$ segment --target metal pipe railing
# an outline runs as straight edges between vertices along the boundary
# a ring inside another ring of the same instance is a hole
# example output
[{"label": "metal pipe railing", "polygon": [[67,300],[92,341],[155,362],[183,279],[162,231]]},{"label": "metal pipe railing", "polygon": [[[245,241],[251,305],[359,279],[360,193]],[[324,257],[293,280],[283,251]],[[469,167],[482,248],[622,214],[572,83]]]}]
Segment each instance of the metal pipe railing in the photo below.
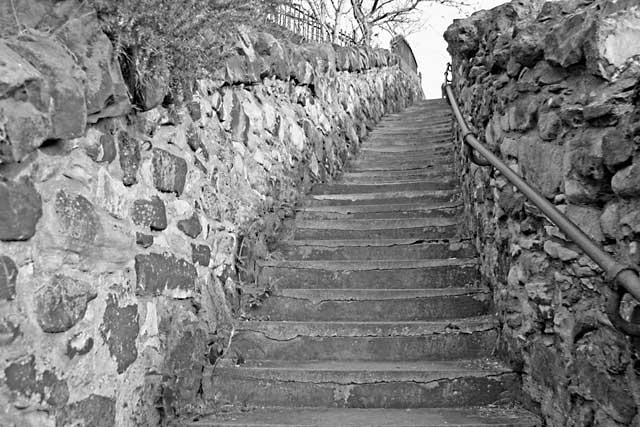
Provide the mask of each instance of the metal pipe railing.
[{"label": "metal pipe railing", "polygon": [[[622,264],[609,255],[577,226],[534,188],[530,185],[480,142],[467,125],[460,110],[448,78],[443,87],[443,93],[446,97],[452,109],[462,133],[464,142],[468,148],[468,152],[471,161],[481,166],[492,166],[498,170],[523,194],[536,206],[570,239],[576,244],[603,269],[611,283],[615,294],[609,298],[607,305],[607,315],[615,327],[630,335],[640,336],[640,324],[631,323],[623,319],[619,313],[620,302],[625,293],[631,294],[636,300],[640,302],[640,279],[637,273],[637,267]],[[476,152],[487,160],[477,159]],[[448,72],[444,75],[448,76]]]}]

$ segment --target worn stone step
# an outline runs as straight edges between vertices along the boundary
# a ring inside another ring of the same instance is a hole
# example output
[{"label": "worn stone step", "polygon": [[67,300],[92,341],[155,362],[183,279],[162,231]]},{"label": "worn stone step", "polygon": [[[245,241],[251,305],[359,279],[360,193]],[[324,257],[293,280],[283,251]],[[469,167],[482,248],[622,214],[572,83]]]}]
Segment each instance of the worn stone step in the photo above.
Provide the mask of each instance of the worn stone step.
[{"label": "worn stone step", "polygon": [[521,409],[492,406],[480,408],[418,408],[409,410],[401,409],[372,409],[302,408],[298,409],[282,408],[261,408],[230,413],[222,413],[200,419],[194,422],[186,422],[183,427],[284,427],[288,426],[305,427],[470,427],[538,427],[542,425],[538,418]]},{"label": "worn stone step", "polygon": [[412,190],[408,191],[391,191],[364,193],[340,193],[316,195],[309,195],[301,205],[305,207],[314,206],[371,204],[376,205],[385,204],[432,203],[452,202],[459,199],[460,195],[460,191],[450,190]]},{"label": "worn stone step", "polygon": [[460,226],[458,218],[444,217],[428,217],[426,218],[382,219],[371,219],[299,220],[295,221],[296,228],[294,234],[294,239],[300,240],[311,239],[319,240],[326,239],[396,239],[416,237],[428,240],[441,239],[451,239],[459,234]]},{"label": "worn stone step", "polygon": [[427,136],[418,134],[392,135],[373,135],[362,145],[368,147],[393,147],[409,149],[418,149],[429,146],[436,145],[450,145],[453,137],[452,134],[443,132]]},{"label": "worn stone step", "polygon": [[472,317],[487,314],[491,309],[490,295],[483,289],[452,288],[444,289],[393,289],[387,290],[365,289],[351,289],[343,291],[332,289],[281,289],[274,292],[259,305],[251,309],[247,314],[250,319],[305,321],[423,321]]},{"label": "worn stone step", "polygon": [[423,289],[473,286],[478,279],[477,259],[446,259],[444,260],[382,261],[272,261],[260,263],[261,271],[258,278],[260,285],[266,288],[283,289],[287,288],[324,289],[396,289],[419,288]]},{"label": "worn stone step", "polygon": [[317,322],[293,322],[247,321],[238,323],[227,357],[235,360],[254,361],[263,359],[270,360],[311,361],[329,360],[396,361],[425,361],[465,359],[491,356],[496,344],[498,322],[491,316],[459,320],[432,322],[349,322],[339,321]]},{"label": "worn stone step", "polygon": [[448,218],[459,217],[463,209],[462,205],[458,202],[446,203],[437,203],[429,205],[425,204],[381,205],[351,205],[321,206],[296,209],[296,218],[304,220],[337,219],[384,219],[421,218],[444,217]]},{"label": "worn stone step", "polygon": [[358,184],[383,182],[394,183],[402,183],[402,180],[414,181],[419,180],[433,180],[437,179],[450,180],[455,179],[454,172],[451,166],[428,167],[419,169],[404,171],[400,170],[396,171],[382,171],[378,170],[370,171],[346,171],[339,178],[338,182],[343,184],[352,183]]},{"label": "worn stone step", "polygon": [[396,161],[388,160],[375,161],[371,160],[366,160],[350,162],[347,168],[348,171],[358,172],[359,171],[383,171],[402,170],[400,171],[413,170],[427,168],[430,166],[433,168],[437,168],[441,165],[449,165],[453,162],[453,158],[450,154],[446,156],[437,156],[432,159],[426,160],[412,160],[414,159]]},{"label": "worn stone step", "polygon": [[402,164],[410,162],[421,162],[427,164],[429,163],[450,161],[453,157],[453,151],[449,150],[441,150],[433,152],[421,153],[414,150],[410,150],[405,153],[395,152],[371,152],[366,155],[361,155],[357,161],[351,162],[352,165],[377,164],[375,163],[388,162],[392,165],[397,164]]},{"label": "worn stone step", "polygon": [[420,408],[435,407],[439,408],[487,405],[504,399],[513,398],[519,383],[518,376],[496,362],[487,360],[432,362],[374,362],[354,361],[295,363],[288,361],[262,361],[259,366],[246,365],[236,366],[229,360],[223,360],[213,373],[206,376],[203,382],[203,396],[219,404],[226,402],[254,406],[319,407],[348,408]]},{"label": "worn stone step", "polygon": [[430,153],[448,153],[453,152],[453,146],[449,141],[439,144],[426,144],[416,147],[383,146],[371,146],[367,144],[363,145],[361,148],[360,154],[361,158],[366,158],[373,154],[382,155],[413,155],[411,154],[420,155],[426,155]]},{"label": "worn stone step", "polygon": [[456,188],[458,183],[457,180],[423,180],[409,183],[391,183],[381,184],[377,183],[363,184],[344,184],[340,183],[326,184],[319,184],[314,186],[311,194],[348,194],[386,192],[409,191],[438,190],[448,190]]},{"label": "worn stone step", "polygon": [[470,241],[454,241],[450,242],[434,241],[428,241],[415,239],[375,239],[353,240],[290,240],[279,242],[278,249],[284,259],[293,260],[382,260],[408,260],[454,258],[470,258],[475,256],[475,249]]}]

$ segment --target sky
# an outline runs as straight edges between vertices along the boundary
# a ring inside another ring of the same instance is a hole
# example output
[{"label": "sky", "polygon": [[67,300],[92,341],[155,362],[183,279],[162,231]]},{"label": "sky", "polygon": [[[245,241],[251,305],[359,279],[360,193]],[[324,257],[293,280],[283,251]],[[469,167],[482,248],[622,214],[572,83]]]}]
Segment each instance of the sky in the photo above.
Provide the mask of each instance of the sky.
[{"label": "sky", "polygon": [[422,74],[422,83],[426,99],[442,97],[440,87],[444,79],[444,73],[446,65],[450,61],[450,57],[446,49],[447,45],[443,38],[443,34],[448,26],[452,23],[453,19],[468,16],[475,10],[488,9],[504,3],[509,0],[476,0],[470,2],[472,6],[462,11],[452,7],[434,3],[429,3],[422,7],[422,13],[424,25],[422,30],[407,37],[409,43],[417,60],[419,70]]}]

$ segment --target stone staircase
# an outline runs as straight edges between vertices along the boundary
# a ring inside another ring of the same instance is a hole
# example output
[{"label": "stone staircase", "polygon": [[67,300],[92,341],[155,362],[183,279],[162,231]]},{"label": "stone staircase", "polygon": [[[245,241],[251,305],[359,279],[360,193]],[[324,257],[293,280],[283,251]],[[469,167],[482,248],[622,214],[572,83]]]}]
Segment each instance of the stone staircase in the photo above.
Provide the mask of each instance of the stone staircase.
[{"label": "stone staircase", "polygon": [[431,100],[385,118],[363,145],[360,153],[337,183],[317,186],[297,212],[294,234],[280,244],[281,260],[263,263],[260,282],[272,288],[272,295],[251,313],[251,320],[239,322],[228,356],[204,380],[203,395],[225,411],[186,425],[197,426],[538,426],[538,419],[510,404],[519,392],[519,377],[492,357],[498,331],[488,290],[479,287],[475,251],[459,230],[461,203],[454,173],[450,109],[442,100]]}]

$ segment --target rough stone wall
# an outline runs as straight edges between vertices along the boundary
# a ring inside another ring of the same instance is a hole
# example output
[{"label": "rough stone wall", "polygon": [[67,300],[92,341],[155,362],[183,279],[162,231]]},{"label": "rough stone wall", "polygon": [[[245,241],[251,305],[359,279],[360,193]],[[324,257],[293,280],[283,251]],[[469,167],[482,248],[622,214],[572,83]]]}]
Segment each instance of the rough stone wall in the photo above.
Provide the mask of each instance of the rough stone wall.
[{"label": "rough stone wall", "polygon": [[[515,1],[452,23],[445,34],[453,60],[453,84],[466,118],[475,126],[480,139],[603,247],[623,263],[639,264],[640,210],[640,6],[636,0],[570,0],[549,2]],[[599,268],[500,175],[490,168],[479,168],[461,157],[459,164],[468,210],[468,224],[480,249],[483,275],[492,288],[501,323],[500,353],[523,373],[524,389],[531,405],[542,413],[549,426],[640,426],[638,411],[640,396],[638,353],[629,338],[614,329],[605,315],[604,306],[609,291]],[[627,301],[625,309],[629,314],[634,303]]]},{"label": "rough stone wall", "polygon": [[400,71],[397,57],[385,51],[314,45],[298,46],[280,42],[266,33],[240,35],[235,54],[217,74],[183,91],[180,102],[173,102],[161,85],[144,88],[147,111],[132,108],[115,51],[93,14],[74,14],[78,1],[19,1],[14,11],[24,24],[51,23],[52,32],[23,30],[19,36],[0,41],[0,424],[4,426],[156,426],[166,417],[197,409],[203,365],[214,362],[224,351],[232,318],[239,314],[240,276],[251,278],[251,260],[267,255],[267,246],[304,191],[314,182],[332,179],[381,115],[406,107],[421,95],[417,79]]}]

